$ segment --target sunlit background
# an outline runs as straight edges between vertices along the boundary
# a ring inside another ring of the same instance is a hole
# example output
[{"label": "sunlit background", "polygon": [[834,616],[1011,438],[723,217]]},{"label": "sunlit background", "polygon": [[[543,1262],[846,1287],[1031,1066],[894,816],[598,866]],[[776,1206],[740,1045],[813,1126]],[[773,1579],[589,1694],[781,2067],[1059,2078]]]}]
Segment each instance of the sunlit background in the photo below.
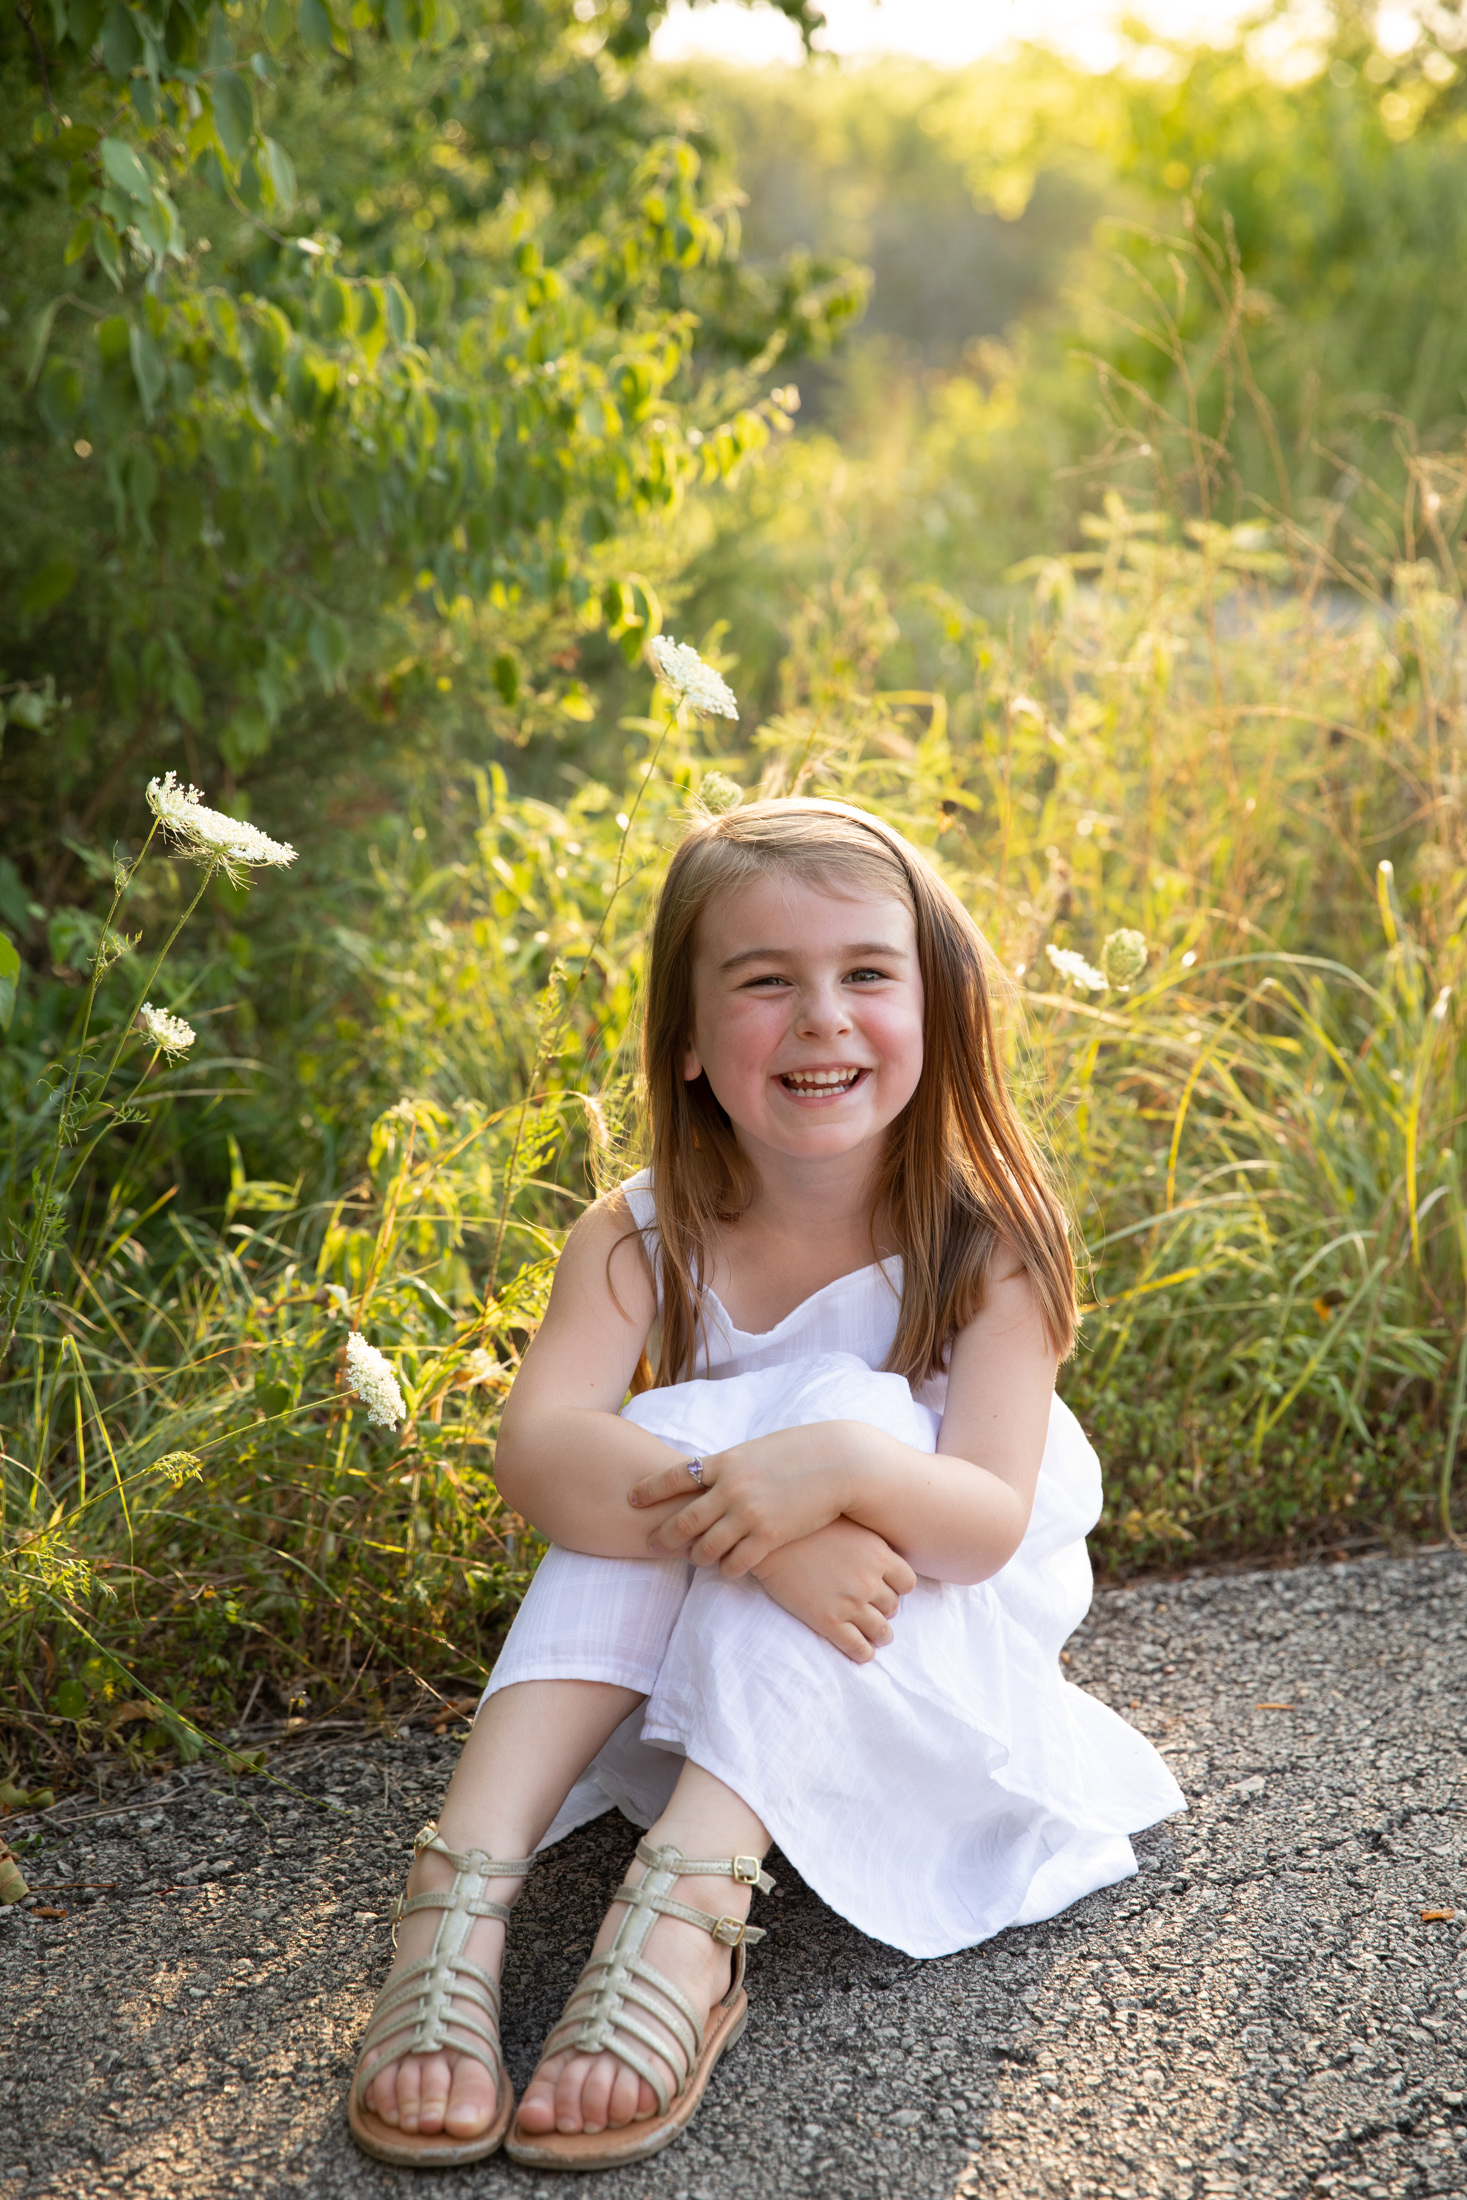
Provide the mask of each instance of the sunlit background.
[{"label": "sunlit background", "polygon": [[[825,0],[826,29],[816,48],[849,61],[894,54],[945,66],[962,66],[1022,41],[1047,44],[1088,68],[1111,69],[1126,55],[1155,67],[1158,58],[1121,31],[1121,23],[1147,27],[1165,44],[1228,44],[1247,20],[1266,12],[1251,0],[1150,0],[1150,5],[1124,6],[1105,0],[884,0]],[[746,7],[733,0],[696,8],[675,0],[653,42],[653,56],[666,61],[705,57],[745,66],[797,63],[801,58],[800,36],[791,22],[771,6]],[[1257,29],[1250,41],[1255,57],[1284,75],[1310,72],[1318,63],[1331,18],[1314,0]],[[1377,40],[1386,52],[1408,47],[1418,33],[1418,16],[1402,8],[1385,8],[1377,16]]]}]

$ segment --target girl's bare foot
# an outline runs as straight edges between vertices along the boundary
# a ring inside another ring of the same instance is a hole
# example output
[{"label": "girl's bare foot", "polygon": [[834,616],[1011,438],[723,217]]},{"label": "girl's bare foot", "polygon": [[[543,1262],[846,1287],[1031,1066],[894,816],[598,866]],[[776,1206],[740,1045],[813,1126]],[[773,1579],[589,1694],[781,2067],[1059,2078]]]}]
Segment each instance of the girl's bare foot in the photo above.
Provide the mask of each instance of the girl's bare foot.
[{"label": "girl's bare foot", "polygon": [[[519,2105],[518,2126],[527,2134],[597,2132],[652,2117],[659,2109],[655,2093],[647,2082],[611,2052],[589,2055],[570,2052],[547,2058],[538,2068]],[[665,1974],[704,2018],[728,1994],[731,1980],[732,1951],[703,1931],[674,1918],[659,1916],[642,1951],[645,1960]],[[686,1877],[677,1881],[676,1899],[716,1916],[746,1917],[752,1890],[725,1877]],[[594,1942],[593,1954],[608,1947],[626,1913],[625,1905],[614,1903]],[[675,2096],[684,2064],[679,2057],[671,2067],[658,2058],[664,2082]],[[663,2037],[671,2037],[650,2010],[638,2007],[636,2016]],[[633,1886],[643,1877],[645,1866],[633,1860],[624,1877]],[[662,1827],[648,1836],[654,1842],[676,1838]],[[689,1854],[710,1854],[681,1839],[676,1844]]]},{"label": "girl's bare foot", "polygon": [[[432,2136],[445,2132],[452,2140],[471,2141],[490,2128],[498,2106],[496,2081],[490,2070],[473,2055],[448,2049],[431,2055],[405,2055],[379,2070],[366,2090],[365,2103],[385,2123],[405,2133]],[[406,1966],[430,1953],[444,1913],[429,1909],[404,1918],[399,1929],[396,1958],[386,1985],[390,1986]],[[506,1930],[501,1921],[476,1919],[463,1951],[465,1956],[497,1979],[501,1972]],[[451,1888],[456,1873],[446,1858],[429,1850],[416,1856],[407,1880],[408,1896]],[[524,1883],[517,1878],[487,1881],[484,1897],[512,1906]],[[482,2011],[455,1997],[452,2012],[482,2022]],[[384,2039],[372,2046],[373,2057],[397,2041]],[[400,2038],[405,2045],[412,2027],[405,2022]]]}]

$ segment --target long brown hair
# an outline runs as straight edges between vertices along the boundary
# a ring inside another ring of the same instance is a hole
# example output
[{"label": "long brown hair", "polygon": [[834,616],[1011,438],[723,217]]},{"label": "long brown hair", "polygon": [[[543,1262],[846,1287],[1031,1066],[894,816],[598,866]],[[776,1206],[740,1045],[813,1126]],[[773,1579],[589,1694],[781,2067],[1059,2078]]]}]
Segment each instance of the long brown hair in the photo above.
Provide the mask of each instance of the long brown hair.
[{"label": "long brown hair", "polygon": [[996,1037],[991,993],[1008,984],[967,911],[925,858],[879,818],[842,803],[807,797],[758,801],[693,827],[673,855],[653,926],[647,974],[643,1059],[654,1202],[661,1247],[661,1339],[656,1374],[644,1359],[639,1383],[670,1384],[693,1374],[703,1311],[701,1286],[719,1230],[743,1214],[756,1189],[751,1168],[704,1075],[687,1082],[683,1064],[694,1033],[693,971],[699,921],[713,898],[770,872],[902,899],[912,912],[925,999],[923,1069],[914,1095],[890,1129],[871,1214],[881,1217],[904,1261],[900,1316],[888,1367],[916,1383],[940,1367],[952,1339],[983,1306],[989,1264],[1000,1237],[1011,1245],[1026,1266],[1052,1343],[1063,1356],[1072,1348],[1077,1325],[1074,1265],[1061,1206],[1042,1158],[1018,1118],[1008,1091]]}]

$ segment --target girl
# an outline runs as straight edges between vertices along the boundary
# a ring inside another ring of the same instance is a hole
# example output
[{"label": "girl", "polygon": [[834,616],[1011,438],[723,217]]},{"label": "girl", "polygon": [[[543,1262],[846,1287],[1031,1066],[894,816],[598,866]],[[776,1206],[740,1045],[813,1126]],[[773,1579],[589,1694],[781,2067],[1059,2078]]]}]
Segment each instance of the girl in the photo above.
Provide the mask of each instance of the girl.
[{"label": "girl", "polygon": [[[566,2169],[602,2168],[652,2154],[691,2119],[715,2061],[743,2027],[748,1908],[772,1840],[820,1895],[863,1931],[916,1956],[943,1955],[1057,1911],[1136,1870],[1128,1835],[1183,1805],[1176,1783],[1141,1736],[1060,1677],[1058,1653],[1091,1597],[1084,1537],[1099,1515],[1099,1464],[1052,1384],[1075,1333],[1074,1276],[1062,1212],[1006,1093],[989,1001],[994,967],[970,918],[925,860],[880,820],[836,802],[760,801],[693,828],[673,857],[651,941],[643,1054],[652,1167],[587,1212],[565,1245],[548,1311],[507,1403],[496,1464],[500,1489],[552,1542],[507,1640],[437,1822],[418,1836],[397,1963],[371,2018],[350,2100],[352,2131],[379,2158],[436,2167],[507,2148],[516,2161]],[[499,2048],[497,1983],[509,1911],[536,1850],[613,1804],[649,1828],[516,2115]]]}]

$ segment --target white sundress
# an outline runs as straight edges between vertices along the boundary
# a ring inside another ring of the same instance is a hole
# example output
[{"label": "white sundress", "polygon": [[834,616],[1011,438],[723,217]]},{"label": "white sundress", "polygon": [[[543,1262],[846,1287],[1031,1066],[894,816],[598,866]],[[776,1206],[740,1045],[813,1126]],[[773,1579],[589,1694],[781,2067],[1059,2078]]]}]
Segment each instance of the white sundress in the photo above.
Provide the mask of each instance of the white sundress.
[{"label": "white sundress", "polygon": [[[920,1578],[893,1618],[894,1642],[858,1666],[775,1603],[751,1576],[731,1581],[682,1559],[601,1559],[551,1547],[537,1570],[484,1694],[530,1679],[579,1678],[620,1684],[646,1695],[573,1788],[540,1847],[614,1806],[645,1827],[665,1808],[685,1756],[719,1777],[755,1811],[795,1869],[827,1903],[865,1933],[919,1958],[946,1955],[1015,1925],[1037,1922],[1137,1870],[1128,1835],[1186,1807],[1175,1780],[1152,1746],[1120,1717],[1062,1677],[1058,1652],[1089,1607],[1093,1583],[1084,1540],[1101,1511],[1100,1464],[1070,1410],[1056,1397],[1030,1524],[1017,1553],[995,1577],[971,1587]],[[692,1455],[777,1429],[837,1418],[865,1420],[925,1451],[935,1450],[946,1378],[912,1389],[882,1369],[896,1333],[901,1263],[891,1260],[836,1279],[762,1335],[739,1331],[711,1291],[699,1377],[633,1398],[623,1416]],[[656,1269],[656,1227],[647,1173],[623,1187]]]}]

